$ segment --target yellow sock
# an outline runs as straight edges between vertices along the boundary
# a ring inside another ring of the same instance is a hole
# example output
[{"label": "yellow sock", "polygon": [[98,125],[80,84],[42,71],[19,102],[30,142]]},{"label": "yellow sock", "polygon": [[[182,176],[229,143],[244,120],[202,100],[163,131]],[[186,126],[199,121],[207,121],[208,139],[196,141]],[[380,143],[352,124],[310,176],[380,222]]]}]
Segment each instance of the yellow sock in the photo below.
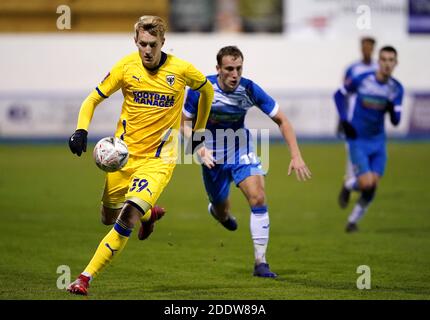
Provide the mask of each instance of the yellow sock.
[{"label": "yellow sock", "polygon": [[100,243],[93,257],[88,265],[85,269],[83,273],[92,277],[93,278],[120,253],[125,246],[130,236],[131,230],[119,224],[118,220],[112,229],[103,239]]},{"label": "yellow sock", "polygon": [[140,217],[141,222],[145,222],[150,220],[151,216],[151,209],[149,209],[145,214]]}]

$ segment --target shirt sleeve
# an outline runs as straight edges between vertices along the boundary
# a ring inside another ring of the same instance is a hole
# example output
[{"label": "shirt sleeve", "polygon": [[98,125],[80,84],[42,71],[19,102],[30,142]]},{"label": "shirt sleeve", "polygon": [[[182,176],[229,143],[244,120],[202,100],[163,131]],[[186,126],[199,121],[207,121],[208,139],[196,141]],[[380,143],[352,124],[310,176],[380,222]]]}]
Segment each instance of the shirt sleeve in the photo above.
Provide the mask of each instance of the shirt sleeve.
[{"label": "shirt sleeve", "polygon": [[87,132],[94,113],[94,111],[98,104],[103,101],[103,99],[98,93],[95,89],[90,94],[84,101],[81,106],[78,118],[78,121],[76,129],[85,129]]},{"label": "shirt sleeve", "polygon": [[403,86],[399,84],[397,93],[392,101],[396,109],[396,106],[399,106],[399,108],[402,104],[404,92]]},{"label": "shirt sleeve", "polygon": [[343,122],[348,119],[348,111],[347,113],[348,105],[348,100],[347,98],[349,94],[356,93],[361,79],[363,79],[361,75],[356,77],[345,78],[343,85],[335,92],[334,97],[335,104],[340,118]]},{"label": "shirt sleeve", "polygon": [[345,80],[344,84],[340,89],[341,93],[345,95],[358,92],[357,91],[357,89],[361,80],[363,79],[361,75],[356,77],[355,77]]},{"label": "shirt sleeve", "polygon": [[191,64],[188,64],[188,65],[185,71],[185,75],[186,85],[188,86],[195,91],[199,90],[207,81],[206,77],[198,70]]},{"label": "shirt sleeve", "polygon": [[397,90],[395,95],[392,101],[390,101],[392,105],[392,109],[390,112],[390,118],[393,125],[397,125],[400,123],[402,110],[402,105],[404,90],[401,84],[397,82]]},{"label": "shirt sleeve", "polygon": [[348,68],[345,73],[344,78],[344,85],[349,85],[347,84],[351,83],[352,79],[353,79],[353,75],[352,70],[353,72],[353,68],[352,66]]},{"label": "shirt sleeve", "polygon": [[102,101],[120,88],[121,88],[123,76],[123,64],[120,62],[118,62],[93,91],[84,101],[81,106],[78,118],[77,129],[84,129],[88,131],[89,126],[94,113],[94,111],[98,104]]},{"label": "shirt sleeve", "polygon": [[251,81],[248,87],[251,97],[258,108],[260,109],[266,114],[270,117],[272,117],[276,115],[279,110],[279,106],[273,98],[269,95],[259,86],[253,82]]},{"label": "shirt sleeve", "polygon": [[124,65],[120,62],[118,62],[105,77],[102,81],[96,88],[96,90],[101,97],[106,98],[107,98],[115,92],[121,88],[123,81],[124,70]]},{"label": "shirt sleeve", "polygon": [[198,103],[199,97],[199,92],[189,89],[188,91],[186,100],[183,109],[183,113],[189,118],[194,118],[197,112]]}]

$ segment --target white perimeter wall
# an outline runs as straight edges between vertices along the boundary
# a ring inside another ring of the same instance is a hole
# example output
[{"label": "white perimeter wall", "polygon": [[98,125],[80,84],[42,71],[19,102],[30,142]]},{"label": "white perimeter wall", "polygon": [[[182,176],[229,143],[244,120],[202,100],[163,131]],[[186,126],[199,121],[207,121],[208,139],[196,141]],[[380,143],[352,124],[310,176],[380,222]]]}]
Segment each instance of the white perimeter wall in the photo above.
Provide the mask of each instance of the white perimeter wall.
[{"label": "white perimeter wall", "polygon": [[[215,55],[220,47],[231,44],[239,46],[245,55],[245,68],[244,75],[253,79],[268,89],[330,90],[338,85],[346,65],[359,57],[359,46],[358,39],[340,40],[290,40],[283,36],[258,35],[246,36],[233,35],[229,36],[197,34],[187,35],[168,34],[164,50],[190,61],[204,73],[215,73]],[[0,70],[3,75],[0,79],[0,87],[2,91],[27,89],[28,90],[87,90],[99,82],[119,58],[135,50],[132,34],[98,35],[81,35],[62,33],[53,35],[0,35]],[[379,40],[379,45],[388,44],[394,45],[399,50],[399,65],[394,75],[403,82],[407,88],[422,89],[430,89],[430,37],[415,37],[401,40],[391,39]]]},{"label": "white perimeter wall", "polygon": [[[206,74],[215,73],[215,57],[219,48],[226,45],[237,45],[245,54],[244,76],[253,79],[276,98],[290,117],[300,135],[331,135],[336,124],[336,115],[331,99],[331,93],[339,86],[345,67],[353,61],[359,58],[359,39],[325,40],[294,40],[283,36],[261,35],[247,35],[167,34],[164,51],[189,61]],[[61,134],[65,130],[73,130],[73,116],[79,108],[78,102],[100,82],[117,60],[136,49],[132,39],[132,34],[69,34],[63,32],[50,35],[19,35],[9,34],[0,36],[0,135],[7,136],[14,130],[23,133],[28,126],[24,126],[20,129],[1,122],[2,114],[10,103],[31,103],[36,95],[39,100],[39,109],[53,99],[73,110],[72,114],[68,113],[69,122],[62,123],[60,131],[45,132],[45,134]],[[395,74],[409,92],[413,90],[430,91],[430,37],[379,39],[378,45],[391,44],[399,50],[399,64]],[[254,111],[248,121],[254,127],[268,127],[269,122],[261,122],[260,117],[254,117],[258,112]],[[73,97],[67,101],[59,101],[63,97]],[[116,100],[120,101],[120,96],[112,100],[111,105]],[[100,134],[107,132],[102,126]],[[299,116],[297,110],[303,110]]]}]

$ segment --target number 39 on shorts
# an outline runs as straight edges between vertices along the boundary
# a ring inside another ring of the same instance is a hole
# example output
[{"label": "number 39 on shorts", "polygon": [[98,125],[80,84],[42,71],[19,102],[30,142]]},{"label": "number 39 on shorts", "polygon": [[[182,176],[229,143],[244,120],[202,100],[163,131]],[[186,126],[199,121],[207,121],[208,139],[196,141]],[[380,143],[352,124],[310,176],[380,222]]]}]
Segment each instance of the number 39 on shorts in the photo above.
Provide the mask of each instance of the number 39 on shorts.
[{"label": "number 39 on shorts", "polygon": [[136,178],[133,179],[133,184],[131,188],[130,187],[129,192],[135,191],[136,189],[136,192],[140,192],[147,188],[148,184],[149,184],[148,180],[144,179]]}]

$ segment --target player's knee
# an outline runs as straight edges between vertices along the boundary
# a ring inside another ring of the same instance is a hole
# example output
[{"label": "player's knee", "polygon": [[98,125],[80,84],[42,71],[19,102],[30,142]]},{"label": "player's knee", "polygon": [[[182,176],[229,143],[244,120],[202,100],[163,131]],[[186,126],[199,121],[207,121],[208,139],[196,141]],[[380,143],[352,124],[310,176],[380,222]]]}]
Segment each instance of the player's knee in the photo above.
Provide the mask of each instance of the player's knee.
[{"label": "player's knee", "polygon": [[359,179],[359,187],[361,191],[369,190],[373,188],[374,188],[375,185],[373,179],[369,178],[364,178],[366,179]]},{"label": "player's knee", "polygon": [[136,207],[129,203],[126,203],[122,209],[119,215],[118,220],[119,220],[126,226],[130,228],[133,228],[136,223],[140,221],[140,217],[143,213],[139,211]]},{"label": "player's knee", "polygon": [[251,207],[255,207],[264,206],[265,204],[266,198],[265,200],[265,195],[264,191],[260,191],[262,192],[259,192],[250,196],[249,195],[248,201]]},{"label": "player's knee", "polygon": [[375,188],[379,185],[378,184],[380,179],[380,176],[376,174],[373,174],[373,178],[372,180],[374,189]]}]

